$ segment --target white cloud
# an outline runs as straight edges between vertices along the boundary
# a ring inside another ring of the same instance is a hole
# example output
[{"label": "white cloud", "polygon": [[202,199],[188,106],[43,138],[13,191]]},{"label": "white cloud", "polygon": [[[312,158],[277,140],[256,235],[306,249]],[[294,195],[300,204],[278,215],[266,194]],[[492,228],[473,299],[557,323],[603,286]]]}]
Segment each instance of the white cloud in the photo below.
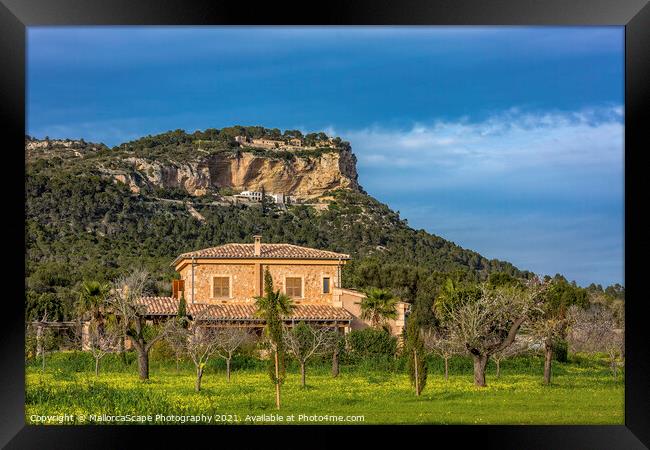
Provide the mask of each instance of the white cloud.
[{"label": "white cloud", "polygon": [[424,228],[467,248],[475,249],[486,256],[512,261],[518,267],[544,274],[562,273],[582,284],[621,282],[623,270],[623,189],[624,131],[622,106],[611,106],[568,112],[528,112],[514,107],[479,122],[463,118],[457,120],[415,124],[404,130],[371,127],[359,130],[337,131],[340,136],[350,142],[359,161],[360,182],[368,192],[401,212],[411,225]]},{"label": "white cloud", "polygon": [[496,177],[511,176],[517,177],[526,172],[537,174],[547,171],[556,174],[578,170],[596,172],[622,170],[624,127],[621,107],[614,106],[605,108],[594,108],[571,112],[549,112],[539,113],[523,112],[516,108],[494,115],[480,122],[472,122],[465,118],[455,121],[438,121],[428,124],[418,123],[406,130],[395,130],[378,127],[338,132],[343,138],[350,141],[358,158],[360,169],[394,169],[396,176],[408,174],[412,176],[420,172],[435,173],[436,177],[428,182],[447,186],[490,180]]}]

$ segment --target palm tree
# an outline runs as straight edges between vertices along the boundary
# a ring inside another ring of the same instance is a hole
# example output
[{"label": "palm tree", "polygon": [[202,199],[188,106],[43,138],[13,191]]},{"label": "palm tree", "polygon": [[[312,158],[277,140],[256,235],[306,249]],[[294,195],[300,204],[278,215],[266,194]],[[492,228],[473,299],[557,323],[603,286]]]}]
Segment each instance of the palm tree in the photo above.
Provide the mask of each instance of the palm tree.
[{"label": "palm tree", "polygon": [[76,307],[79,318],[89,314],[91,318],[101,322],[107,294],[109,293],[109,286],[96,281],[84,281],[81,286],[79,297]]},{"label": "palm tree", "polygon": [[279,291],[273,291],[273,282],[268,268],[266,268],[264,277],[265,295],[260,297],[255,297],[258,316],[265,319],[271,315],[277,314],[278,320],[280,315],[286,315],[290,314],[293,308],[293,304],[291,298]]},{"label": "palm tree", "polygon": [[378,328],[386,324],[388,320],[397,318],[397,311],[396,307],[398,300],[391,292],[377,288],[371,288],[365,292],[366,296],[361,302],[361,319],[370,321],[372,327]]},{"label": "palm tree", "polygon": [[264,276],[265,296],[260,296],[255,298],[257,310],[257,315],[265,320],[266,324],[264,331],[270,344],[273,355],[273,364],[269,365],[269,374],[272,381],[276,387],[276,408],[280,410],[280,387],[285,375],[282,316],[290,314],[293,308],[292,302],[290,298],[279,291],[274,291],[272,278],[267,266]]},{"label": "palm tree", "polygon": [[[108,285],[95,281],[87,281],[83,281],[79,293],[79,297],[75,305],[77,317],[80,325],[82,321],[89,320],[96,328],[96,335],[102,335],[104,331],[105,311],[106,299],[110,289]],[[91,335],[84,337],[83,326],[80,337],[81,341],[81,348],[84,349],[85,343],[85,338],[91,338]]]}]

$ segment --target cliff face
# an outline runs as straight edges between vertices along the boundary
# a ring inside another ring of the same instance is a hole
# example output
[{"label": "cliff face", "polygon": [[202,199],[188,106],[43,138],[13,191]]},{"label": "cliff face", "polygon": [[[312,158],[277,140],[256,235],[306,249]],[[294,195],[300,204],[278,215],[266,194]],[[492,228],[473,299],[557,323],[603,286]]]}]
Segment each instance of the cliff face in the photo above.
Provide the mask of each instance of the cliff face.
[{"label": "cliff face", "polygon": [[322,195],[325,191],[340,188],[349,188],[355,190],[359,190],[354,156],[349,151],[339,153],[325,153],[318,158],[302,158],[298,157],[291,161],[275,160],[256,156],[250,153],[244,153],[239,157],[222,157],[218,156],[207,162],[213,185],[230,187],[236,190],[249,190],[260,191],[263,186],[266,191],[282,193],[307,198]]},{"label": "cliff face", "polygon": [[280,193],[306,199],[317,197],[329,190],[345,188],[361,192],[356,169],[356,158],[349,150],[325,153],[317,157],[295,157],[291,159],[275,159],[244,152],[239,155],[220,153],[191,161],[181,162],[170,161],[162,162],[156,160],[130,157],[124,160],[133,170],[105,170],[118,181],[128,184],[133,192],[138,192],[145,186],[164,188],[180,188],[195,196],[204,195],[216,189],[227,187],[239,192],[244,190],[259,191],[263,188],[270,193]]},{"label": "cliff face", "polygon": [[251,139],[241,133],[259,132],[258,127],[247,128],[239,127],[234,132],[241,134],[233,138],[227,131],[209,130],[187,134],[181,130],[145,137],[110,148],[102,144],[89,143],[82,140],[41,140],[26,136],[25,142],[26,162],[49,165],[47,159],[59,171],[68,169],[81,173],[97,172],[127,185],[134,194],[157,189],[179,189],[195,196],[217,193],[223,188],[228,188],[235,192],[264,190],[268,193],[280,193],[300,199],[311,199],[340,188],[363,192],[358,183],[356,160],[349,143],[327,137],[323,133],[297,138],[277,137],[266,139]]}]

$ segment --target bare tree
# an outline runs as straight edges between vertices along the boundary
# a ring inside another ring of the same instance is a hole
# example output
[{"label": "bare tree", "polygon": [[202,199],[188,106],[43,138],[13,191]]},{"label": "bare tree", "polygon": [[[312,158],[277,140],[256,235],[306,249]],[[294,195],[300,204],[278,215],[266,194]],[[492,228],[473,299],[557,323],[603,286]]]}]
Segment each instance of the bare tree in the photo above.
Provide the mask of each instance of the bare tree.
[{"label": "bare tree", "polygon": [[512,344],[521,326],[538,307],[541,293],[544,289],[544,285],[538,282],[533,282],[524,288],[516,286],[507,286],[491,287],[484,283],[471,296],[460,296],[443,305],[445,309],[445,320],[450,331],[450,335],[457,344],[464,347],[471,355],[474,361],[474,384],[482,387],[486,386],[485,371],[490,356],[501,351]]},{"label": "bare tree", "polygon": [[624,323],[621,316],[617,315],[615,311],[603,305],[593,305],[588,309],[572,308],[568,311],[572,319],[572,324],[568,336],[569,345],[576,351],[593,353],[602,351],[608,355],[610,367],[615,378],[618,374],[618,367],[623,364],[624,354]]},{"label": "bare tree", "polygon": [[544,346],[544,384],[550,384],[552,376],[552,366],[553,352],[559,342],[565,338],[568,327],[571,321],[569,317],[565,316],[548,316],[540,315],[535,319],[528,322],[527,330]]},{"label": "bare tree", "polygon": [[27,356],[36,358],[41,357],[41,369],[44,373],[46,364],[46,353],[54,348],[55,340],[54,332],[47,326],[47,310],[40,321],[27,324],[25,339]]},{"label": "bare tree", "polygon": [[448,330],[442,329],[435,330],[431,329],[427,329],[423,334],[424,347],[428,353],[432,353],[440,357],[444,360],[444,374],[445,380],[448,380],[448,363],[452,355],[464,353],[465,349],[459,345],[457,341],[453,339]]},{"label": "bare tree", "polygon": [[345,342],[345,338],[335,333],[334,336],[331,348],[332,352],[332,364],[331,369],[332,377],[337,377],[340,373],[340,365],[339,363],[341,347]]},{"label": "bare tree", "polygon": [[149,275],[145,270],[137,269],[129,273],[119,277],[113,284],[107,300],[114,313],[119,316],[118,320],[121,325],[123,335],[129,338],[138,354],[139,376],[141,380],[149,379],[149,351],[156,342],[164,337],[165,328],[157,329],[146,324],[146,306],[140,301],[146,294]]},{"label": "bare tree", "polygon": [[196,374],[195,391],[199,393],[201,386],[201,382],[205,367],[210,357],[216,352],[218,347],[217,332],[216,328],[194,324],[189,333],[187,344],[187,352],[194,364],[196,369]]},{"label": "bare tree", "polygon": [[551,383],[553,354],[566,339],[567,330],[570,324],[571,320],[566,311],[572,306],[588,307],[589,301],[587,291],[571,284],[561,277],[557,277],[549,282],[548,288],[544,293],[537,312],[526,325],[527,332],[543,345],[544,351],[544,381],[547,385]]},{"label": "bare tree", "polygon": [[187,337],[186,333],[181,332],[180,330],[186,329],[190,319],[185,318],[181,319],[176,318],[168,321],[165,325],[166,326],[165,335],[165,340],[173,351],[176,365],[176,373],[179,374],[179,364],[186,350],[186,342]]},{"label": "bare tree", "polygon": [[47,322],[48,314],[46,309],[41,320],[35,324],[36,330],[35,329],[36,341],[36,356],[41,356],[42,360],[42,372],[45,372],[46,353],[54,347],[55,336],[51,328],[49,328]]},{"label": "bare tree", "polygon": [[226,361],[226,373],[227,381],[230,382],[231,376],[231,361],[234,354],[238,349],[253,339],[253,336],[245,329],[238,327],[226,326],[218,329],[216,333],[217,347],[216,354],[218,356]]},{"label": "bare tree", "polygon": [[528,343],[521,339],[516,338],[514,342],[510,345],[499,351],[492,354],[491,357],[495,363],[496,367],[496,373],[495,375],[498,379],[500,376],[500,365],[503,360],[525,353],[528,349]]},{"label": "bare tree", "polygon": [[309,359],[317,355],[321,355],[329,352],[336,341],[335,340],[335,331],[329,328],[323,327],[316,327],[300,322],[289,331],[284,333],[285,344],[288,351],[300,364],[301,376],[301,384],[303,388],[306,386],[306,364]]},{"label": "bare tree", "polygon": [[218,328],[205,325],[200,313],[195,315],[192,324],[187,328],[177,321],[167,321],[165,328],[165,335],[172,336],[171,340],[181,345],[185,352],[194,364],[196,370],[195,391],[199,392],[201,388],[201,382],[205,367],[210,358],[218,351]]},{"label": "bare tree", "polygon": [[113,322],[100,321],[94,318],[89,322],[88,329],[88,346],[95,360],[95,375],[99,376],[99,368],[100,360],[108,353],[113,351],[118,347],[120,338],[123,331],[119,329],[117,323]]}]

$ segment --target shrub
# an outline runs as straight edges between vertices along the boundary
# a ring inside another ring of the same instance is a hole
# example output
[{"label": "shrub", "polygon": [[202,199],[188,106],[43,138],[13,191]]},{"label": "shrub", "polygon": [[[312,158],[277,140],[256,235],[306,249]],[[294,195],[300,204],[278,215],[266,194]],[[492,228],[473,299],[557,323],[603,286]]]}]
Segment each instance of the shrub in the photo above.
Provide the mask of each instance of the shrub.
[{"label": "shrub", "polygon": [[158,362],[163,361],[175,361],[176,355],[172,347],[167,340],[163,339],[154,344],[150,351],[150,360]]},{"label": "shrub", "polygon": [[[47,356],[47,360],[46,372],[52,371],[53,374],[59,371],[64,371],[80,373],[85,372],[92,372],[94,369],[94,360],[90,352],[82,351],[56,351]],[[102,370],[108,372],[117,372],[132,371],[136,363],[136,355],[132,352],[125,352],[126,364],[123,362],[122,355],[115,353],[108,353],[102,360]],[[39,359],[28,361],[27,366],[39,367]]]},{"label": "shrub", "polygon": [[370,328],[366,328],[361,330],[355,330],[349,333],[347,337],[347,341],[349,349],[349,353],[352,357],[361,358],[380,356],[394,357],[397,349],[397,338],[389,334],[386,330]]},{"label": "shrub", "polygon": [[229,187],[220,187],[218,190],[219,194],[220,194],[223,196],[232,196],[237,194],[239,192],[236,192],[233,188]]},{"label": "shrub", "polygon": [[566,340],[562,340],[555,344],[554,349],[554,359],[559,362],[568,362],[568,344]]}]

